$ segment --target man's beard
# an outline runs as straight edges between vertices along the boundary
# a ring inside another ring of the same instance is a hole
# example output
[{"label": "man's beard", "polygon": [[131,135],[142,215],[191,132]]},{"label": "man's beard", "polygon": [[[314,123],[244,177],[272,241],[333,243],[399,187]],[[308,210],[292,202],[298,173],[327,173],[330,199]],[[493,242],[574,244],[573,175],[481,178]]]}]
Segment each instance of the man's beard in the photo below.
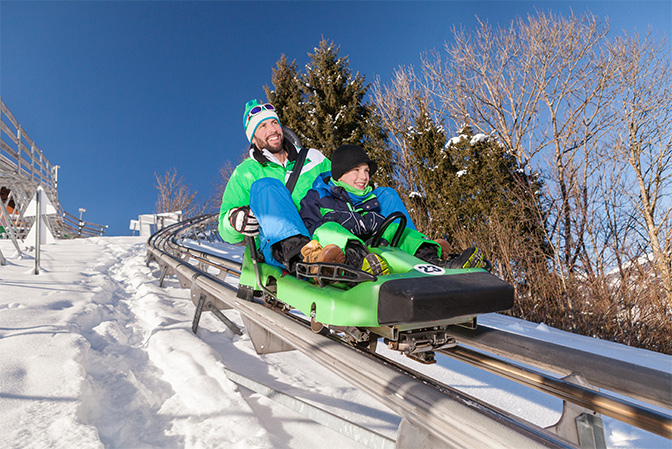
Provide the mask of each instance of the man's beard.
[{"label": "man's beard", "polygon": [[283,140],[282,135],[279,133],[277,134],[280,138],[275,145],[275,146],[269,143],[269,139],[276,136],[276,134],[271,135],[267,137],[266,141],[262,144],[261,148],[267,150],[273,154],[277,154],[283,151]]}]

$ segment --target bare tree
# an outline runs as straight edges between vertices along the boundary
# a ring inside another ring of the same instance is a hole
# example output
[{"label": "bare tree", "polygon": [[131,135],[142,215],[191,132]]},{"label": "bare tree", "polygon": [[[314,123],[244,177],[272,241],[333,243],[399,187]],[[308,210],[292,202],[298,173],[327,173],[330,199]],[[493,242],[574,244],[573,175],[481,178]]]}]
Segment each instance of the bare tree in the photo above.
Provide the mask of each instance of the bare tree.
[{"label": "bare tree", "polygon": [[550,14],[540,13],[526,19],[518,18],[506,29],[494,29],[482,21],[475,33],[454,29],[455,43],[446,45],[447,61],[436,51],[423,58],[424,83],[439,99],[451,119],[456,122],[470,116],[476,128],[485,133],[493,133],[506,148],[517,157],[520,165],[528,171],[543,166],[550,207],[543,214],[548,225],[548,241],[554,252],[555,267],[565,284],[567,276],[575,277],[578,263],[582,264],[581,270],[591,271],[592,258],[585,254],[592,251],[584,237],[590,218],[590,209],[596,191],[591,185],[598,163],[596,152],[598,141],[613,127],[614,115],[608,106],[614,99],[616,82],[611,59],[600,49],[609,27],[590,14],[566,18]]},{"label": "bare tree", "polygon": [[154,173],[156,181],[156,187],[158,191],[158,197],[156,205],[157,213],[161,213],[181,211],[185,217],[196,215],[201,211],[202,206],[196,206],[194,202],[197,192],[191,191],[191,187],[185,183],[183,178],[177,176],[177,171],[174,167],[167,170],[163,177]]},{"label": "bare tree", "polygon": [[235,166],[227,159],[219,169],[219,177],[214,184],[214,189],[209,201],[209,209],[213,211],[218,211],[221,205],[223,195],[229,179],[233,173]]},{"label": "bare tree", "polygon": [[[500,273],[517,286],[519,316],[556,323],[561,328],[670,352],[672,345],[665,342],[672,337],[672,260],[672,96],[669,43],[623,37],[610,42],[607,38],[608,24],[589,14],[566,17],[542,13],[513,21],[508,28],[494,29],[482,21],[475,30],[454,29],[454,41],[446,44],[444,52],[434,51],[424,55],[420,77],[411,69],[401,69],[389,87],[377,84],[372,91],[394,149],[400,185],[411,192],[417,184],[409,132],[424,107],[432,114],[432,121],[457,129],[466,121],[479,132],[495,137],[526,173],[542,173],[543,201],[535,201],[535,189],[519,190],[531,198],[516,198],[518,202],[536,207],[537,220],[544,223],[544,244],[533,249],[512,238],[512,229],[492,219],[478,236],[483,247],[501,252]],[[465,234],[461,229],[453,228],[455,235]]]},{"label": "bare tree", "polygon": [[414,222],[419,225],[427,220],[425,207],[422,206],[424,193],[429,186],[423,186],[418,171],[418,164],[413,155],[412,146],[413,134],[423,131],[415,129],[424,114],[430,114],[433,108],[432,99],[428,94],[424,86],[419,83],[412,68],[401,68],[396,71],[390,86],[382,85],[379,79],[373,84],[371,96],[382,125],[388,135],[388,142],[393,168],[394,187],[401,193],[402,198],[409,198],[408,210]]},{"label": "bare tree", "polygon": [[672,306],[672,77],[669,43],[665,40],[654,41],[650,33],[642,40],[637,36],[631,38],[625,37],[615,40],[609,48],[618,64],[615,70],[621,80],[619,103],[616,109],[619,120],[619,126],[611,147],[605,156],[613,162],[622,173],[624,179],[630,181],[622,191],[628,198],[634,214],[638,217],[636,221],[654,257],[653,262],[670,306]]}]

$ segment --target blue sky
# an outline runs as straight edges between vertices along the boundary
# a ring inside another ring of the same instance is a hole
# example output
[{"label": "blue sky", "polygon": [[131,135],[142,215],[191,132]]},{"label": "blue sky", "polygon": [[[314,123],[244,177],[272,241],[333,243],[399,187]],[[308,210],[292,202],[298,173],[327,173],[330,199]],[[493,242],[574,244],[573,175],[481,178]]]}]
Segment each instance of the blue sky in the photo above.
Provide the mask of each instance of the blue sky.
[{"label": "blue sky", "polygon": [[283,53],[302,68],[322,37],[340,46],[339,55],[349,57],[351,71],[365,75],[368,83],[379,77],[385,84],[400,65],[418,65],[422,51],[441,48],[450,38],[452,25],[474,29],[477,16],[493,24],[508,25],[514,18],[543,10],[568,15],[571,10],[579,14],[589,10],[600,18],[608,17],[614,34],[638,32],[643,35],[649,26],[660,35],[672,36],[672,1],[507,2],[501,1],[287,2],[202,2],[88,1],[20,2],[0,0],[0,95],[21,125],[53,164],[59,165],[59,198],[65,210],[76,216],[79,208],[86,208],[85,220],[109,225],[108,235],[130,235],[129,222],[140,214],[153,212],[157,196],[154,173],[162,174],[172,167],[204,198],[210,195],[224,161],[236,162],[248,146],[242,127],[243,103],[252,98],[265,99],[263,85],[271,85],[272,69]]}]

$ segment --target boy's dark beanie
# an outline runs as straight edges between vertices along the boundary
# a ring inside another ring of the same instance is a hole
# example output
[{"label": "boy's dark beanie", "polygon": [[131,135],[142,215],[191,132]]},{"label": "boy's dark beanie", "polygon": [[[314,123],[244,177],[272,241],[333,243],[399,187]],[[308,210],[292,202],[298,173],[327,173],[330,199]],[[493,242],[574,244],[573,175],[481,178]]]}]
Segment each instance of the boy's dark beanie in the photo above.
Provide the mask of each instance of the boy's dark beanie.
[{"label": "boy's dark beanie", "polygon": [[363,163],[368,163],[370,171],[369,172],[370,176],[374,174],[377,168],[377,164],[370,159],[362,147],[358,145],[346,144],[347,145],[342,145],[335,150],[331,158],[331,167],[332,179],[337,180],[348,171]]}]

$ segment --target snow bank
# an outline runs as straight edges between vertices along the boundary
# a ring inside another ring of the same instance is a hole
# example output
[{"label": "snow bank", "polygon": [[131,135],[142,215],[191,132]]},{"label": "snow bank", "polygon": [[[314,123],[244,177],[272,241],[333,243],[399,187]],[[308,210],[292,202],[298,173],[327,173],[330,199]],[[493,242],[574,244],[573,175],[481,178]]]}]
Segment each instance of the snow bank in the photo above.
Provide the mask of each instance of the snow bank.
[{"label": "snow bank", "polygon": [[[166,279],[164,289],[158,286],[158,268],[145,266],[145,239],[137,237],[101,237],[63,242],[42,246],[41,275],[32,274],[34,261],[29,253],[20,259],[8,241],[0,241],[0,247],[9,264],[0,268],[0,419],[3,424],[0,447],[13,448],[271,448],[306,449],[320,446],[360,448],[359,444],[227,379],[223,367],[394,439],[401,418],[345,381],[296,351],[257,356],[247,335],[236,336],[207,312],[202,316],[198,337],[190,331],[195,306],[173,276]],[[454,387],[541,426],[553,425],[561,415],[562,401],[451,359],[442,359],[435,366],[421,366],[379,345],[379,350],[433,376]],[[569,335],[547,327],[498,315],[486,315],[478,321],[508,331],[566,344],[659,369],[670,367],[670,357],[584,337]],[[610,448],[668,448],[670,441],[605,417],[606,438]],[[241,247],[221,247],[220,254],[240,254]],[[241,328],[241,317],[234,311],[224,313]]]},{"label": "snow bank", "polygon": [[[361,447],[350,440],[228,380],[223,369],[225,357],[227,366],[274,388],[283,389],[321,407],[341,409],[339,414],[356,422],[364,422],[395,439],[399,418],[336,376],[295,352],[257,357],[247,336],[236,337],[211,315],[204,313],[198,337],[190,331],[195,306],[174,278],[166,278],[165,288],[158,287],[158,269],[144,266],[145,239],[136,237],[108,237],[62,242],[42,246],[40,275],[33,274],[34,258],[28,253],[19,259],[7,241],[0,241],[0,247],[9,264],[0,268],[0,419],[5,430],[0,436],[0,447],[15,448],[217,448],[311,448],[329,441],[344,447]],[[229,317],[242,327],[238,313],[228,311]]]}]

